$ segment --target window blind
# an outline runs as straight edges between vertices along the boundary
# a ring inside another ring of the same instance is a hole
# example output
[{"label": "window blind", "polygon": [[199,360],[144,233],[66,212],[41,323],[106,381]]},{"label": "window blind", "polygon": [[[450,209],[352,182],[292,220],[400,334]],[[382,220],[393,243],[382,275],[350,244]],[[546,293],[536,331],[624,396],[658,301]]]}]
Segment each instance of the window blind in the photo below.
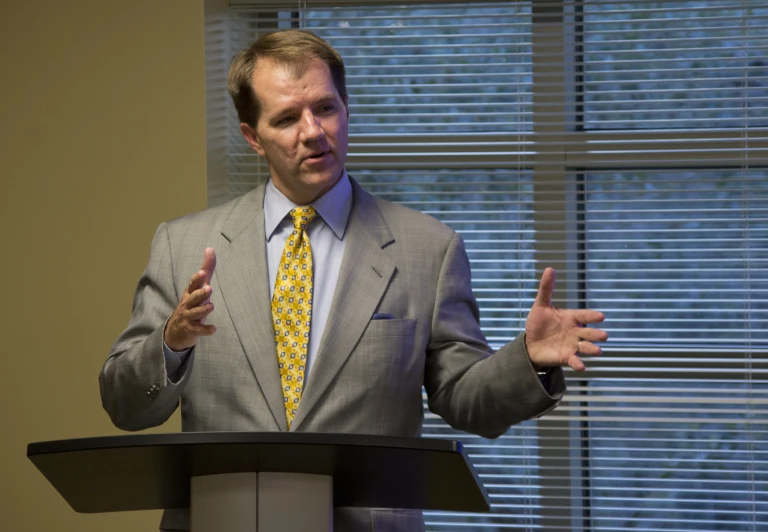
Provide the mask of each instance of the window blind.
[{"label": "window blind", "polygon": [[[587,373],[566,372],[569,390],[560,407],[540,420],[522,423],[495,441],[456,432],[427,411],[423,436],[456,438],[464,443],[493,501],[491,514],[427,513],[428,530],[768,530],[768,76],[768,2],[747,0],[683,2],[531,1],[448,4],[418,2],[396,7],[382,2],[234,3],[206,42],[225,56],[249,45],[263,30],[305,26],[326,39],[344,55],[350,98],[350,173],[370,192],[434,215],[463,234],[472,266],[474,290],[481,307],[481,324],[493,348],[513,339],[523,327],[545,266],[558,271],[555,305],[566,308],[593,308],[605,311],[610,338],[600,359],[589,359]],[[236,196],[268,176],[264,165],[240,138],[232,106],[221,104],[226,122],[226,191]],[[227,95],[211,85],[210,101]],[[227,69],[210,59],[212,73]]]}]

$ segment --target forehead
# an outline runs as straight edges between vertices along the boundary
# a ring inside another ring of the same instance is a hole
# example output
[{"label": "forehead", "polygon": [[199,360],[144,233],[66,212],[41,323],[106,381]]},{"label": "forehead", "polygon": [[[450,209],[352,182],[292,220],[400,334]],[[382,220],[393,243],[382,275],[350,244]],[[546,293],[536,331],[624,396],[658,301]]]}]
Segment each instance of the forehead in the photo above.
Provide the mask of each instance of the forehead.
[{"label": "forehead", "polygon": [[329,97],[338,96],[329,68],[322,60],[313,58],[300,65],[295,65],[279,62],[269,59],[260,59],[255,63],[252,79],[252,88],[264,112],[275,112],[284,108]]}]

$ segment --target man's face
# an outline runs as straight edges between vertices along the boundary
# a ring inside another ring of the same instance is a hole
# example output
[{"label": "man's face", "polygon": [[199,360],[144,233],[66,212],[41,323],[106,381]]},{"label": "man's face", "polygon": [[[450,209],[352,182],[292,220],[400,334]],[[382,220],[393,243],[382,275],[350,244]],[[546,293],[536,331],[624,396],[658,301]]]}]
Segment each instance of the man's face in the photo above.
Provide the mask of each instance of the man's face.
[{"label": "man's face", "polygon": [[303,75],[296,77],[287,66],[268,60],[257,60],[251,84],[262,109],[255,129],[243,123],[240,127],[243,135],[256,152],[266,158],[275,187],[297,205],[309,204],[333,187],[343,173],[348,147],[348,108],[337,92],[327,65],[319,59],[311,59]]}]

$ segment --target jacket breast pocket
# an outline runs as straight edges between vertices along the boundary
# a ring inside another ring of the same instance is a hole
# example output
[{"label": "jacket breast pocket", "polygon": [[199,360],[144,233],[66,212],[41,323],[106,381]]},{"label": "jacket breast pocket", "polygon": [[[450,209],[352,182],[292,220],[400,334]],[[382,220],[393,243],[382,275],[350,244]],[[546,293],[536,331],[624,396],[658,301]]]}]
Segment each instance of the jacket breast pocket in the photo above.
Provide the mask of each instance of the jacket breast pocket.
[{"label": "jacket breast pocket", "polygon": [[388,393],[399,383],[404,383],[411,380],[421,386],[424,362],[423,357],[414,352],[416,325],[416,319],[382,319],[370,321],[350,359],[362,381],[368,383],[370,393],[381,385],[381,391]]},{"label": "jacket breast pocket", "polygon": [[362,336],[365,337],[409,337],[413,338],[415,331],[416,319],[375,319],[370,321]]}]

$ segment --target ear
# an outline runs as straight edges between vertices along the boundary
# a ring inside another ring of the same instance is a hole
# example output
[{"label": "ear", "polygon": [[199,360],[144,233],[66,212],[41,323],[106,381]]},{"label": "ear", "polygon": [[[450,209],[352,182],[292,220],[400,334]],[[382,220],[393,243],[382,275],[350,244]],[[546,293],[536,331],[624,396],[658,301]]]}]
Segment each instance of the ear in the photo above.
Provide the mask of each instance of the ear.
[{"label": "ear", "polygon": [[240,123],[240,132],[244,138],[248,143],[259,155],[264,156],[265,154],[264,150],[259,140],[259,138],[255,128],[246,123]]},{"label": "ear", "polygon": [[346,110],[346,115],[347,121],[349,118],[349,114],[348,99],[348,95],[343,98],[343,102]]}]

